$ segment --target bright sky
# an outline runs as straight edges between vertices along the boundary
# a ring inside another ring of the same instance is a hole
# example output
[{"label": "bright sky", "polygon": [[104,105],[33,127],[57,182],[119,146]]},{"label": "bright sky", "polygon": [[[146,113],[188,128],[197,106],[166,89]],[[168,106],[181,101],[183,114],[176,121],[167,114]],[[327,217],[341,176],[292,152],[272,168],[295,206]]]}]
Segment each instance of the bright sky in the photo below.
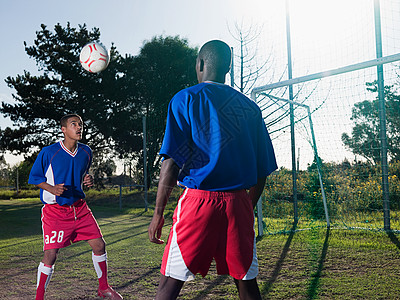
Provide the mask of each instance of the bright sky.
[{"label": "bright sky", "polygon": [[[31,46],[42,23],[52,30],[58,22],[64,27],[69,20],[73,28],[85,23],[89,29],[99,27],[101,34],[101,42],[109,48],[113,42],[121,54],[137,54],[145,40],[149,40],[156,35],[178,35],[189,40],[190,46],[200,46],[205,42],[212,39],[222,39],[233,45],[234,41],[227,27],[233,28],[235,22],[247,24],[264,25],[260,48],[274,51],[274,61],[276,65],[276,76],[280,75],[285,68],[286,51],[285,22],[285,0],[205,0],[199,1],[177,0],[116,0],[112,1],[96,0],[83,1],[79,0],[60,1],[48,0],[20,0],[12,1],[0,0],[0,39],[2,43],[0,50],[2,61],[0,72],[0,102],[12,102],[12,91],[3,80],[8,76],[15,77],[27,70],[34,74],[37,69],[35,63],[25,54],[23,42]],[[294,60],[294,76],[299,76],[346,65],[349,61],[340,61],[335,55],[328,59],[320,59],[318,68],[313,66],[316,56],[324,58],[324,54],[312,52],[315,51],[329,52],[334,46],[341,50],[354,47],[344,47],[340,44],[350,28],[358,26],[362,35],[369,36],[374,26],[364,24],[360,16],[364,17],[372,12],[373,0],[291,0],[292,34],[292,48]],[[366,51],[342,52],[340,56],[347,58],[353,57],[353,63],[374,58],[373,37],[363,43],[357,42]],[[11,121],[0,115],[0,129],[12,125]],[[310,58],[300,61],[295,60],[298,54],[305,54]],[[12,163],[16,161],[14,157],[6,156],[7,162]]]},{"label": "bright sky", "polygon": [[[32,45],[41,24],[47,25],[48,29],[53,30],[55,24],[60,23],[63,27],[69,21],[73,27],[85,23],[89,29],[96,27],[100,28],[102,43],[109,47],[113,41],[122,56],[126,53],[137,54],[145,40],[149,40],[156,35],[178,35],[189,40],[191,46],[200,46],[208,40],[217,38],[226,40],[229,44],[232,40],[227,26],[233,26],[235,21],[240,21],[250,16],[259,15],[260,5],[265,8],[265,2],[273,2],[262,0],[246,0],[246,10],[241,0],[205,0],[198,2],[183,0],[172,0],[168,1],[154,0],[149,1],[135,0],[123,0],[107,1],[101,0],[91,1],[71,0],[62,2],[51,0],[27,0],[9,1],[1,0],[0,5],[0,39],[2,43],[0,50],[3,61],[0,70],[0,101],[11,101],[12,90],[6,86],[4,79],[8,76],[14,77],[18,74],[23,74],[25,69],[35,73],[36,67],[33,60],[29,59],[24,50],[23,42],[26,41],[28,45]],[[0,116],[0,128],[8,127],[11,123]]]},{"label": "bright sky", "polygon": [[[245,4],[250,7],[247,12],[243,12],[241,0],[222,0],[224,1],[204,0],[199,2],[183,0],[153,0],[149,1],[137,0],[121,0],[107,1],[101,0],[91,1],[71,0],[67,1],[41,0],[24,0],[12,1],[0,0],[0,39],[2,43],[0,54],[3,59],[0,70],[0,102],[12,102],[12,91],[3,80],[8,76],[14,77],[18,74],[23,74],[25,69],[35,74],[37,69],[34,61],[30,59],[25,52],[23,42],[26,41],[28,45],[32,45],[41,24],[46,24],[51,31],[58,22],[64,27],[68,21],[74,27],[85,23],[89,29],[96,27],[100,29],[102,43],[109,48],[113,42],[121,54],[137,54],[145,40],[149,40],[156,35],[178,35],[189,40],[190,46],[200,46],[205,42],[211,39],[222,39],[231,42],[228,26],[248,15],[253,11],[259,11],[259,6],[266,0],[247,0]],[[13,124],[9,120],[0,115],[0,125],[2,129]],[[7,163],[16,161],[10,156],[6,156]]]}]

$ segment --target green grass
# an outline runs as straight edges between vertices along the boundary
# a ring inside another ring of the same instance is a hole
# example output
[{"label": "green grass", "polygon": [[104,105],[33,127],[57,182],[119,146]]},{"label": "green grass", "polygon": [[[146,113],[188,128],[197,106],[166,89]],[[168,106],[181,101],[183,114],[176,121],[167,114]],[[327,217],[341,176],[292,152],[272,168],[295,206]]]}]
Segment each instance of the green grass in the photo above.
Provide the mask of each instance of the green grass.
[{"label": "green grass", "polygon": [[18,199],[39,197],[39,190],[35,188],[33,189],[26,189],[20,190],[19,189],[18,194],[16,190],[4,189],[0,189],[0,199],[8,200],[11,199]]},{"label": "green grass", "polygon": [[[334,229],[328,230],[318,224],[310,228],[287,232],[283,234],[268,234],[257,242],[260,271],[258,278],[260,289],[264,299],[399,299],[400,291],[400,235],[390,233],[362,230]],[[163,246],[153,244],[148,241],[147,227],[151,219],[152,210],[145,212],[133,199],[125,198],[122,212],[118,208],[118,196],[109,196],[93,195],[89,202],[92,210],[98,221],[106,241],[109,260],[109,282],[127,299],[153,299],[158,283]],[[43,255],[40,216],[41,205],[38,198],[28,199],[0,200],[0,280],[6,289],[0,289],[0,299],[34,299],[37,266]],[[61,250],[55,266],[55,273],[47,291],[48,299],[96,299],[96,292],[97,281],[91,259],[91,251],[86,242],[80,242]],[[213,264],[210,271],[204,280],[199,276],[193,281],[185,284],[179,299],[238,299],[235,286],[229,276],[217,276]],[[167,207],[168,221],[163,232],[163,239],[167,240],[174,203],[174,198]],[[279,220],[266,221],[272,223]]]}]

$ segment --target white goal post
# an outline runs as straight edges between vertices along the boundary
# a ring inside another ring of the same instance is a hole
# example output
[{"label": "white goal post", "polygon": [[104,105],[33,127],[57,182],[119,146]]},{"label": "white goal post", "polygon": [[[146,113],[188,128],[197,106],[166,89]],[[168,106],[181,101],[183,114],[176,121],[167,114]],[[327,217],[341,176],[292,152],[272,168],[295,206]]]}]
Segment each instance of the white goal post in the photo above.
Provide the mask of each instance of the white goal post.
[{"label": "white goal post", "polygon": [[[395,62],[400,60],[400,53],[395,54],[366,61],[354,64],[339,68],[316,73],[274,83],[254,88],[251,93],[252,100],[256,102],[257,95],[262,95],[273,99],[277,101],[281,101],[307,109],[307,110],[312,138],[312,146],[317,164],[318,172],[326,219],[327,225],[330,228],[329,214],[328,212],[325,194],[323,187],[322,179],[320,169],[320,164],[316,146],[314,132],[312,123],[310,109],[307,105],[290,100],[281,98],[268,94],[267,91],[287,86],[293,86],[293,85],[324,78],[346,73],[382,65]],[[260,198],[257,204],[258,236],[263,236],[263,225],[262,202]]]}]

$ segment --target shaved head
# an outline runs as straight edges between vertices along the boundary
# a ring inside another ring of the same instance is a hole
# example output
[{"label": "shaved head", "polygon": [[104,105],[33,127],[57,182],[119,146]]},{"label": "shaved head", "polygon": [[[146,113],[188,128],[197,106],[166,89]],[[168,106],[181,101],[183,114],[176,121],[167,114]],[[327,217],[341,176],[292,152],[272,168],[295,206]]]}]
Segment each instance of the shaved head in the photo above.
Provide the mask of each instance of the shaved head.
[{"label": "shaved head", "polygon": [[204,64],[207,68],[209,72],[215,74],[219,76],[223,75],[224,76],[229,72],[231,61],[231,49],[225,42],[218,40],[213,40],[204,44],[201,48],[198,55],[198,60]]}]

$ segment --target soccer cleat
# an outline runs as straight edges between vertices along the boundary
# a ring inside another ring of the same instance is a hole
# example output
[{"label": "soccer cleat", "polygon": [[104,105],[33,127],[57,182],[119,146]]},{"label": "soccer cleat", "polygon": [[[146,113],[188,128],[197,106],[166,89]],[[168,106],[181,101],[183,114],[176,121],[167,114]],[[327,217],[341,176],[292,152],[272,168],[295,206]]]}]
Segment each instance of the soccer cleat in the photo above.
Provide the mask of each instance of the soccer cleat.
[{"label": "soccer cleat", "polygon": [[104,290],[98,289],[98,296],[104,298],[108,298],[114,300],[119,300],[124,298],[110,286],[108,288]]}]

